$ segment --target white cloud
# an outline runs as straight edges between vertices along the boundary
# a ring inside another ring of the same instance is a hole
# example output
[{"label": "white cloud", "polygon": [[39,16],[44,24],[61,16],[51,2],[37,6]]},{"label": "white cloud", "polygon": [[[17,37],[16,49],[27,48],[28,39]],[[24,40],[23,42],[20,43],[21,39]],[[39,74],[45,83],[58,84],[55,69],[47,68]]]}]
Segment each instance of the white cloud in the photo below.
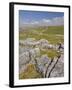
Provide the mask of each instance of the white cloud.
[{"label": "white cloud", "polygon": [[51,22],[52,25],[64,25],[64,17],[55,17],[57,18],[53,18]]},{"label": "white cloud", "polygon": [[39,24],[39,21],[31,21],[33,22],[29,23],[30,24]]},{"label": "white cloud", "polygon": [[42,21],[42,25],[45,24],[43,25],[54,26],[58,25],[56,26],[60,25],[64,25],[64,17],[54,17],[56,18],[48,19],[43,19]]},{"label": "white cloud", "polygon": [[25,22],[22,24],[25,26],[31,26],[35,25],[40,26],[53,26],[64,25],[64,17],[54,17],[56,18],[48,19],[44,18],[44,19],[37,21]]},{"label": "white cloud", "polygon": [[43,19],[42,21],[46,23],[48,23],[52,21],[49,19]]}]

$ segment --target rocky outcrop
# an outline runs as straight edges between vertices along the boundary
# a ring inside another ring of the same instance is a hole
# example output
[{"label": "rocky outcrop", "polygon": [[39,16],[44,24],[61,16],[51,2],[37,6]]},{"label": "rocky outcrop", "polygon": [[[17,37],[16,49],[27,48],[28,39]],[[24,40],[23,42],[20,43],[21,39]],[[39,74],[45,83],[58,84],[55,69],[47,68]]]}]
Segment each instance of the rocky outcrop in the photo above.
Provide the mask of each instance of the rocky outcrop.
[{"label": "rocky outcrop", "polygon": [[64,72],[63,68],[64,70],[64,65],[63,61],[62,61],[59,60],[63,59],[62,60],[64,59],[62,57],[64,56],[61,56],[53,58],[55,59],[50,59],[45,55],[46,56],[43,55],[40,59],[36,59],[37,63],[36,61],[36,65],[37,71],[41,73],[44,78],[55,77],[63,77],[64,76]]},{"label": "rocky outcrop", "polygon": [[40,49],[39,48],[35,48],[33,49],[27,49],[27,51],[24,51],[21,55],[20,53],[19,60],[19,65],[20,69],[19,67],[20,71],[19,69],[20,73],[23,69],[21,69],[25,66],[27,65],[25,64],[32,63],[30,64],[35,64],[35,63],[34,59],[39,56],[40,56]]},{"label": "rocky outcrop", "polygon": [[41,49],[53,49],[58,50],[62,52],[63,52],[64,48],[64,45],[60,43],[61,44],[56,45],[50,44],[48,40],[44,39],[42,39],[38,40],[38,41],[33,38],[28,38],[25,40],[20,40],[19,43],[21,45],[23,45],[28,48],[29,46],[29,48],[33,48],[37,47]]},{"label": "rocky outcrop", "polygon": [[47,68],[51,62],[51,58],[50,60],[47,55],[43,55],[39,58],[37,58],[35,59],[37,63],[35,64],[38,66],[36,66],[38,70],[38,72],[40,72],[44,78],[46,73]]},{"label": "rocky outcrop", "polygon": [[20,45],[24,45],[24,47],[19,46],[19,73],[20,73],[24,72],[27,68],[28,64],[32,64],[35,65],[37,72],[38,72],[43,75],[41,76],[44,78],[59,77],[63,77],[64,75],[64,55],[63,54],[58,57],[50,58],[45,54],[41,56],[40,54],[40,50],[43,49],[51,49],[49,48],[54,49],[55,49],[59,51],[60,50],[62,49],[63,52],[64,48],[59,48],[58,44],[57,46],[55,46],[53,45],[48,42],[47,40],[43,39],[37,41],[33,38],[27,38],[27,39],[23,41],[23,40],[20,41]]},{"label": "rocky outcrop", "polygon": [[63,77],[64,75],[64,56],[62,54],[57,63],[50,74],[50,77]]}]

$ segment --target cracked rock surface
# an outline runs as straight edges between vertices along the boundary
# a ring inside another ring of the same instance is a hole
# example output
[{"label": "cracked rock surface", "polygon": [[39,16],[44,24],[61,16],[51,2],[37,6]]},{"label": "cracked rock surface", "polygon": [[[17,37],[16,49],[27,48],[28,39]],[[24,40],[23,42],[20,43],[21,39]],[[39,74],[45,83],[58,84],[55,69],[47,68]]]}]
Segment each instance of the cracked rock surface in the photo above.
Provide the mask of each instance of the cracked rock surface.
[{"label": "cracked rock surface", "polygon": [[[43,78],[47,78],[58,77],[63,77],[64,75],[64,57],[63,52],[58,59],[58,57],[56,57],[52,58],[52,59],[47,56],[47,54],[41,55],[40,52],[41,49],[46,48],[47,50],[47,46],[49,49],[49,42],[46,40],[42,39],[38,41],[37,41],[33,38],[32,40],[31,38],[29,39],[29,38],[24,41],[20,41],[20,45],[24,45],[24,47],[19,46],[19,73],[20,73],[24,72],[27,68],[28,65],[31,64],[35,65],[37,72],[41,73]],[[53,46],[55,45],[52,45],[51,48],[52,50],[53,48],[52,46]],[[64,51],[63,49],[62,51]]]}]

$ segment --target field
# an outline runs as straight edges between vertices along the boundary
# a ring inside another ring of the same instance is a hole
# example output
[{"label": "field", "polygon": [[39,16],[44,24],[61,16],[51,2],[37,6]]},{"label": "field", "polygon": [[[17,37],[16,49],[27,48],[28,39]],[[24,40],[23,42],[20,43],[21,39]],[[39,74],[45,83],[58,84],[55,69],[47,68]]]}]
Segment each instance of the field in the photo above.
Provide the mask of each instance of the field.
[{"label": "field", "polygon": [[[25,40],[27,38],[35,38],[36,40],[45,39],[49,41],[50,43],[55,45],[59,43],[59,42],[64,43],[64,27],[62,26],[51,26],[47,27],[41,27],[33,29],[29,30],[31,29],[27,30],[21,31],[19,37],[20,40]],[[58,54],[57,53],[55,50],[47,50],[49,51],[44,52],[46,51],[42,52],[43,55],[43,53],[47,53],[48,55],[48,56],[52,57]]]},{"label": "field", "polygon": [[[50,26],[46,27],[41,27],[33,28],[35,27],[31,28],[29,28],[23,29],[23,27],[21,31],[20,29],[19,36],[19,40],[25,40],[27,38],[35,38],[36,40],[45,39],[51,44],[56,45],[60,43],[64,43],[64,26]],[[26,71],[19,74],[19,78],[21,79],[36,78],[41,78],[42,77],[41,74],[36,71],[36,69],[35,65],[31,65],[33,64],[29,65],[28,66],[28,67]],[[50,58],[53,58],[61,54],[60,53],[60,52],[55,51],[57,50],[50,49],[48,50],[43,50],[45,51],[41,50],[40,53],[41,51],[41,55],[48,54],[46,55]],[[24,47],[22,45],[19,46]]]},{"label": "field", "polygon": [[47,27],[40,27],[42,28],[38,27],[40,28],[35,28],[34,30],[34,28],[30,30],[31,29],[27,30],[20,31],[19,38],[21,40],[23,40],[27,38],[36,38],[38,40],[43,38],[46,39],[51,43],[56,44],[60,42],[62,42],[63,44],[64,40],[64,35],[63,37],[64,33],[64,27],[62,26],[51,26]]}]

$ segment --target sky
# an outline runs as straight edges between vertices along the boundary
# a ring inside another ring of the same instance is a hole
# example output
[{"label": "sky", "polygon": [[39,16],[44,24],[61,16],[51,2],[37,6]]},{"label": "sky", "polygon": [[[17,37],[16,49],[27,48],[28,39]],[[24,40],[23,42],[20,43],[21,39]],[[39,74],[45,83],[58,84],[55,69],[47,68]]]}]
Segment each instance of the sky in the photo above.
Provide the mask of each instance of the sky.
[{"label": "sky", "polygon": [[42,25],[47,26],[54,26],[63,25],[64,23],[64,13],[62,12],[50,12],[46,11],[48,12],[42,11],[30,11],[20,10],[19,13],[19,22],[20,26],[36,26],[34,25],[40,26],[44,26]]}]

